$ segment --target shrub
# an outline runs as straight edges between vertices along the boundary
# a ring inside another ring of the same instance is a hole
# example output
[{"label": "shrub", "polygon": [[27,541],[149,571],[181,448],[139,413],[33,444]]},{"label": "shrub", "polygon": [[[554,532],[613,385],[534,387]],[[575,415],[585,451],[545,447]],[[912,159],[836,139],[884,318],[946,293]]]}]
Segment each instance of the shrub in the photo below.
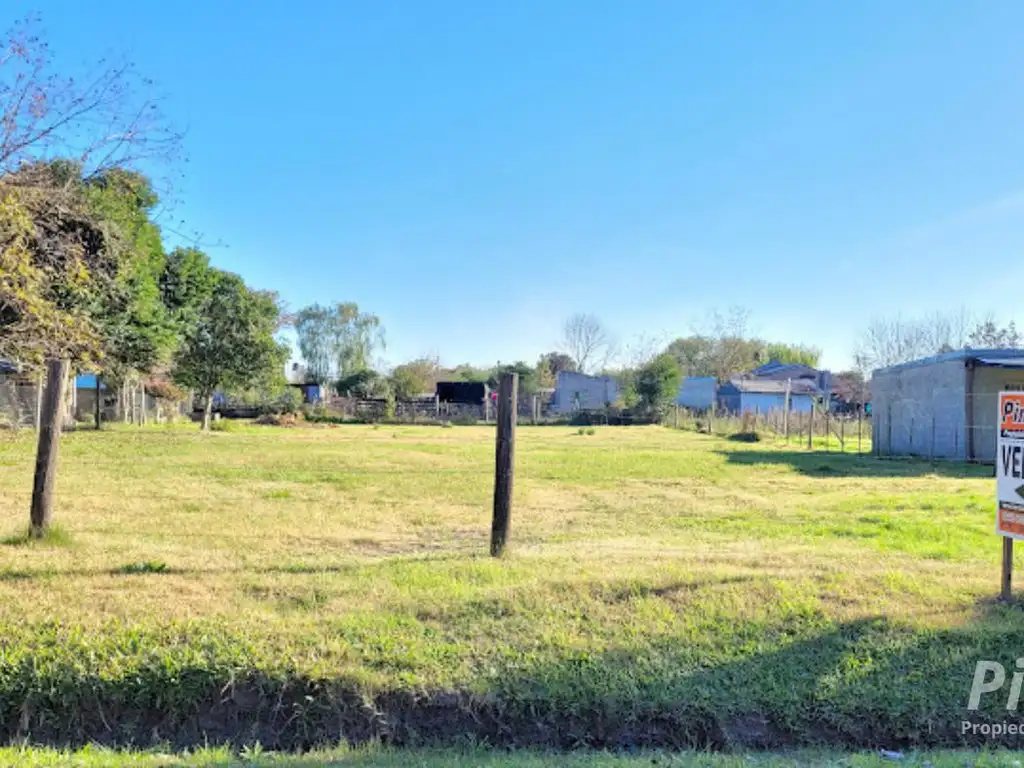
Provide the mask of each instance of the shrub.
[{"label": "shrub", "polygon": [[169,381],[159,380],[149,382],[145,387],[145,391],[152,397],[170,402],[183,402],[187,397],[187,393],[179,387]]},{"label": "shrub", "polygon": [[234,425],[227,419],[219,418],[221,419],[216,419],[211,423],[210,428],[212,431],[223,432],[228,432],[234,430]]}]

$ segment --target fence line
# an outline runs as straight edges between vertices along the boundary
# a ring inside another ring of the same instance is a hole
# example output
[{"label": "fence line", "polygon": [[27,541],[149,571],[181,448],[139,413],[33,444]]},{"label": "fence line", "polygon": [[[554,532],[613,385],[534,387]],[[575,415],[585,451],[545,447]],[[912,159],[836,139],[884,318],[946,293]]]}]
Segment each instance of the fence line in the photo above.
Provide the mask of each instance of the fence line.
[{"label": "fence line", "polygon": [[672,426],[713,435],[752,441],[766,441],[808,450],[861,454],[870,453],[872,448],[872,417],[859,409],[853,412],[826,411],[818,408],[806,412],[772,409],[765,411],[727,412],[715,409],[696,411],[676,406],[670,416]]}]

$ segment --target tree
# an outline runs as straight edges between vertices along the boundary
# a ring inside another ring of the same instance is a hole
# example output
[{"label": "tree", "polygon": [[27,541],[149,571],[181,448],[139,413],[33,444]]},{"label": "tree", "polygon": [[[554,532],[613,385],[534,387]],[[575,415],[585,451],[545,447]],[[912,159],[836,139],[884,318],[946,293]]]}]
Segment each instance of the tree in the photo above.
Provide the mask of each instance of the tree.
[{"label": "tree", "polygon": [[[4,241],[5,269],[0,271],[0,351],[24,363],[47,361],[49,394],[45,422],[40,427],[30,529],[33,536],[43,536],[50,521],[61,424],[61,393],[68,361],[100,357],[102,335],[95,321],[95,310],[105,305],[116,280],[118,259],[108,227],[99,226],[85,199],[82,182],[117,167],[127,168],[139,160],[156,161],[169,159],[179,147],[180,135],[169,129],[150,94],[151,82],[139,77],[130,65],[101,66],[81,81],[54,73],[49,49],[30,21],[17,24],[0,47],[0,180],[0,236]],[[20,271],[7,272],[8,264]]]},{"label": "tree", "polygon": [[70,163],[40,163],[0,176],[0,355],[34,368],[47,364],[47,394],[41,420],[30,519],[30,535],[41,538],[50,524],[61,427],[61,406],[69,361],[84,362],[96,359],[102,354],[101,334],[95,317],[96,308],[108,305],[115,290],[119,259],[107,229],[98,222],[87,201],[78,166]]},{"label": "tree", "polygon": [[111,169],[88,180],[85,185],[86,197],[97,219],[107,224],[119,245],[120,262],[116,287],[107,304],[97,313],[105,352],[102,369],[106,379],[125,383],[138,380],[169,360],[178,344],[178,327],[163,300],[160,283],[167,261],[159,228],[152,220],[152,213],[158,201],[149,180],[141,174],[121,169]]},{"label": "tree", "polygon": [[544,388],[555,388],[558,374],[563,371],[575,371],[575,364],[573,358],[564,352],[553,351],[541,355],[536,366],[536,373],[538,380],[538,386]]},{"label": "tree", "polygon": [[388,378],[373,369],[366,368],[355,372],[338,380],[336,387],[339,394],[346,397],[353,397],[363,399],[385,399],[393,397],[394,393]]},{"label": "tree", "polygon": [[335,340],[333,331],[335,320],[335,314],[332,308],[315,304],[304,308],[296,314],[293,322],[297,337],[297,341],[300,353],[305,363],[307,375],[311,382],[321,385],[326,385],[331,381],[335,369],[334,354]]},{"label": "tree", "polygon": [[1021,343],[1021,337],[1012,319],[1005,327],[1000,327],[993,318],[989,317],[977,324],[970,334],[969,341],[971,347],[983,349],[995,349],[1018,348]]},{"label": "tree", "polygon": [[390,385],[396,399],[402,401],[407,401],[427,390],[428,385],[425,377],[413,364],[402,364],[393,370],[390,377]]},{"label": "tree", "polygon": [[762,362],[775,360],[781,363],[806,365],[813,368],[817,368],[821,355],[821,350],[817,348],[800,344],[792,344],[773,342],[764,345],[761,354]]},{"label": "tree", "polygon": [[163,272],[158,280],[162,303],[177,327],[177,336],[182,337],[188,329],[197,322],[203,309],[209,300],[218,281],[218,271],[211,267],[208,256],[198,248],[176,248],[166,258]]},{"label": "tree", "polygon": [[275,294],[249,289],[239,276],[219,271],[214,289],[199,313],[198,321],[186,336],[177,356],[173,376],[177,382],[196,391],[204,402],[202,429],[209,430],[212,411],[213,396],[218,390],[241,389],[257,386],[280,374],[288,352],[287,347],[276,340],[274,335],[279,325],[280,311]]},{"label": "tree", "polygon": [[602,367],[607,360],[612,344],[611,336],[599,319],[593,314],[578,313],[567,318],[563,326],[563,343],[565,350],[574,362],[576,369],[584,373]]},{"label": "tree", "polygon": [[109,169],[130,167],[141,161],[165,163],[177,157],[182,135],[171,128],[161,112],[152,81],[140,75],[131,63],[102,61],[83,78],[64,77],[53,70],[53,58],[48,45],[37,31],[37,19],[30,17],[14,24],[0,48],[0,174],[12,173],[27,165],[62,158],[75,158],[82,177],[88,179],[101,175]]},{"label": "tree", "polygon": [[[961,349],[974,344],[973,335],[969,336],[969,329],[972,321],[969,313],[962,309],[948,313],[936,312],[923,317],[907,319],[900,316],[873,318],[859,337],[855,354],[855,362],[858,369],[865,374],[875,369],[887,367],[923,357]],[[984,329],[980,325],[975,332]]]},{"label": "tree", "polygon": [[682,374],[674,357],[666,352],[658,356],[637,370],[633,384],[639,403],[649,414],[658,416],[662,415],[665,409],[676,397],[682,380]]},{"label": "tree", "polygon": [[832,392],[840,402],[857,407],[862,406],[869,401],[869,389],[863,373],[857,370],[849,370],[836,373],[832,380]]},{"label": "tree", "polygon": [[519,395],[533,395],[539,388],[539,379],[536,368],[523,361],[518,361],[511,364],[497,364],[488,379],[489,388],[497,391],[502,374],[511,372],[518,374]]},{"label": "tree", "polygon": [[672,355],[685,376],[700,377],[714,376],[714,366],[713,362],[714,342],[710,337],[698,334],[679,338],[669,344],[665,352]]},{"label": "tree", "polygon": [[356,303],[338,303],[331,306],[312,305],[301,310],[296,314],[293,321],[298,339],[299,348],[311,378],[317,383],[324,384],[335,378],[344,379],[371,367],[373,355],[376,350],[385,346],[384,330],[380,320],[376,315],[360,311]]}]

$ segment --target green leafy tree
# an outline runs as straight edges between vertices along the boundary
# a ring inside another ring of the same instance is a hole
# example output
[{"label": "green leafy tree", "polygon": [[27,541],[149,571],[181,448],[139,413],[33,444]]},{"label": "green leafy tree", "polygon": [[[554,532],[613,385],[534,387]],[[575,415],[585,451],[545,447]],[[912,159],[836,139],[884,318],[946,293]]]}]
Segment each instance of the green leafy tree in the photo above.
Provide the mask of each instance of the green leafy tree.
[{"label": "green leafy tree", "polygon": [[653,416],[660,416],[677,395],[682,379],[682,374],[674,357],[664,352],[637,370],[634,381],[634,387],[640,406]]},{"label": "green leafy tree", "polygon": [[523,361],[518,361],[511,364],[500,364],[496,366],[488,381],[490,388],[497,390],[500,381],[501,375],[508,372],[517,373],[519,377],[518,386],[520,395],[531,395],[539,389],[539,376],[536,368]]},{"label": "green leafy tree", "polygon": [[356,303],[340,303],[330,306],[312,305],[299,311],[293,319],[300,353],[304,359],[309,377],[317,383],[325,384],[335,378],[341,380],[372,367],[373,356],[376,351],[385,347],[384,329],[379,318],[375,315],[361,311]]},{"label": "green leafy tree", "polygon": [[798,344],[774,343],[765,344],[761,353],[762,362],[767,362],[771,360],[775,360],[781,363],[808,365],[813,368],[818,366],[821,355],[821,350],[817,348]]},{"label": "green leafy tree", "polygon": [[335,334],[336,314],[334,308],[314,304],[304,308],[297,313],[293,321],[300,353],[305,363],[306,373],[310,382],[326,386],[333,377],[335,366]]},{"label": "green leafy tree", "polygon": [[178,327],[163,301],[160,280],[166,268],[166,257],[159,229],[151,217],[158,200],[147,178],[138,173],[121,169],[112,169],[90,179],[85,187],[86,198],[96,218],[103,222],[119,247],[115,248],[120,261],[114,290],[97,316],[105,354],[100,368],[109,382],[134,383],[168,363],[179,341]]},{"label": "green leafy tree", "polygon": [[433,392],[436,382],[437,369],[436,362],[428,359],[418,359],[395,367],[390,376],[391,387],[397,399],[407,401],[420,394],[428,392]]},{"label": "green leafy tree", "polygon": [[249,289],[239,276],[219,271],[212,294],[200,309],[197,321],[187,334],[175,361],[174,380],[200,394],[204,404],[202,428],[209,430],[214,392],[244,389],[263,385],[279,376],[287,356],[287,347],[275,339],[280,317],[280,311],[275,294]]},{"label": "green leafy tree", "polygon": [[575,364],[571,356],[562,352],[553,351],[541,355],[536,366],[536,372],[539,388],[555,388],[558,374],[563,371],[576,371]]},{"label": "green leafy tree", "polygon": [[109,305],[116,290],[120,261],[115,241],[88,204],[79,166],[70,162],[32,164],[0,177],[0,355],[34,368],[47,362],[47,395],[41,418],[29,529],[32,536],[43,537],[52,517],[54,483],[61,430],[61,402],[69,364],[85,364],[100,358],[103,348],[97,310]]},{"label": "green leafy tree", "polygon": [[165,259],[163,271],[159,279],[159,286],[162,302],[176,326],[179,338],[198,320],[203,309],[208,302],[219,279],[219,272],[210,266],[209,257],[198,248],[178,248],[170,252]]}]

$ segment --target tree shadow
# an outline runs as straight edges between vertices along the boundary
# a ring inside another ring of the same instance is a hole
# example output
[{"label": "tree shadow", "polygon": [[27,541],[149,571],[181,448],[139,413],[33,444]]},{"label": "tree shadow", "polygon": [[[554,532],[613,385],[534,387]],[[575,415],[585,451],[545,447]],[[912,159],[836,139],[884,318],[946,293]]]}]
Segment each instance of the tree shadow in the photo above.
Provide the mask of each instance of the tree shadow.
[{"label": "tree shadow", "polygon": [[957,462],[934,461],[918,458],[882,458],[865,455],[852,455],[837,453],[794,451],[747,450],[717,451],[730,464],[749,466],[787,465],[801,474],[814,477],[917,477],[931,475],[952,478],[991,478],[995,470],[990,466]]}]

